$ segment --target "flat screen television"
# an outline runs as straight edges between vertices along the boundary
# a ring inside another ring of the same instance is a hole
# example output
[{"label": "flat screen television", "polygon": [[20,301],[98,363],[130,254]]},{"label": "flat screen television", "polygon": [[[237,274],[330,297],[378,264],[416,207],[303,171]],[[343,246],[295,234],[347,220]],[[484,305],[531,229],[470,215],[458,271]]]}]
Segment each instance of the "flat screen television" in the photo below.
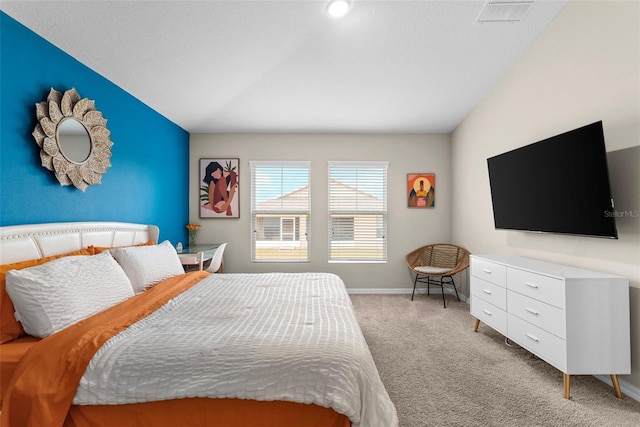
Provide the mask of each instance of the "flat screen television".
[{"label": "flat screen television", "polygon": [[606,152],[602,122],[599,121],[487,159],[495,226],[496,229],[518,230],[567,234],[608,238],[617,238],[617,233],[609,180]]}]

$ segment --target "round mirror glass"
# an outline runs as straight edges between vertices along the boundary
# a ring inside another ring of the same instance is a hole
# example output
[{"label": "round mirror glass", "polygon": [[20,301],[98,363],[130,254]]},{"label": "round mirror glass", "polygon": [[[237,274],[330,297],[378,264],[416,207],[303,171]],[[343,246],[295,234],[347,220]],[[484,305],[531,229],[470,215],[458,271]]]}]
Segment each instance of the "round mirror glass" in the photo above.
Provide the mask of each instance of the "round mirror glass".
[{"label": "round mirror glass", "polygon": [[57,130],[59,148],[63,155],[70,161],[76,163],[81,163],[88,159],[91,152],[91,141],[89,133],[82,123],[72,118],[67,118],[60,123]]}]

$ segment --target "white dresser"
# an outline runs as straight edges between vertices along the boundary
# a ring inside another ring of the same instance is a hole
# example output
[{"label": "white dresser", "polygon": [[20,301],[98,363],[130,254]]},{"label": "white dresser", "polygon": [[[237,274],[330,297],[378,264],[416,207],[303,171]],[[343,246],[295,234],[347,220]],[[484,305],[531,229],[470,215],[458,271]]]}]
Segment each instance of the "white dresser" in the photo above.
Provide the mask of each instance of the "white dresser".
[{"label": "white dresser", "polygon": [[474,330],[478,330],[479,323],[483,322],[564,373],[564,398],[570,398],[570,375],[610,375],[617,396],[622,398],[617,375],[631,373],[630,340],[629,287],[627,278],[522,257],[502,255],[471,255],[471,314],[477,319]]}]

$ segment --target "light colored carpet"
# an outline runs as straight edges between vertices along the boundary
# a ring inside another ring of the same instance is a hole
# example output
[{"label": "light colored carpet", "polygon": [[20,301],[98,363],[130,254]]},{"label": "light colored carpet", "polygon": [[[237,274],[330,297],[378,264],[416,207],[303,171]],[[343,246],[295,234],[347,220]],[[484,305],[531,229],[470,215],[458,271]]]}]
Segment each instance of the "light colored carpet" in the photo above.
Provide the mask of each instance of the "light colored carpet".
[{"label": "light colored carpet", "polygon": [[401,427],[446,426],[564,426],[572,427],[597,426],[640,426],[640,403],[628,397],[622,400],[616,398],[611,387],[591,376],[572,376],[571,400],[563,399],[562,373],[524,350],[507,346],[503,336],[482,324],[478,333],[473,332],[474,319],[469,313],[469,305],[447,295],[447,308],[443,309],[441,295],[417,295],[413,303],[408,295],[351,295],[357,317],[374,358],[383,382],[397,409]]}]

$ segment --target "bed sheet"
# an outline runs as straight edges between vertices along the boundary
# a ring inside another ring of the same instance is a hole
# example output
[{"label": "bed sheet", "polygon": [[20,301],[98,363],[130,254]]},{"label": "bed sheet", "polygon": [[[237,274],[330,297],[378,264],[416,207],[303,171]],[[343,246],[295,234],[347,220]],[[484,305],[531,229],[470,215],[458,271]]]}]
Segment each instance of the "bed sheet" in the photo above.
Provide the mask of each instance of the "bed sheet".
[{"label": "bed sheet", "polygon": [[319,406],[280,401],[266,402],[238,399],[221,399],[194,398],[125,405],[84,406],[72,406],[66,421],[64,427],[138,427],[142,426],[165,427],[185,426],[196,427],[274,427],[293,426],[316,427],[350,427],[351,423],[347,417],[330,409]]},{"label": "bed sheet", "polygon": [[23,336],[10,342],[0,345],[0,406],[14,372],[25,353],[30,349],[32,345],[41,339],[26,335],[28,336]]}]

